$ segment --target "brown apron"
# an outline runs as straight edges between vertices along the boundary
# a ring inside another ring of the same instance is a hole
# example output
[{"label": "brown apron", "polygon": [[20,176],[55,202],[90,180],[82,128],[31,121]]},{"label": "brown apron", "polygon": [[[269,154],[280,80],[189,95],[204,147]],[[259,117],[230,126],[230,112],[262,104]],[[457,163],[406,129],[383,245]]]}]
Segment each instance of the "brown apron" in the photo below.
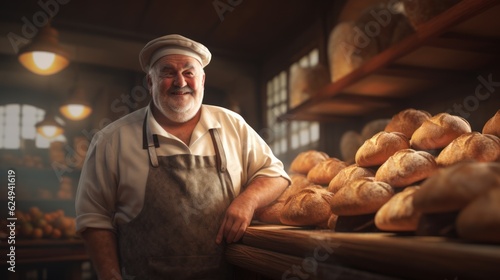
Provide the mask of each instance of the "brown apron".
[{"label": "brown apron", "polygon": [[226,161],[218,132],[215,128],[210,131],[216,154],[215,156],[196,156],[188,154],[169,156],[156,156],[156,149],[159,145],[157,135],[152,135],[145,119],[143,127],[143,145],[148,151],[151,164],[147,180],[143,208],[138,216],[128,223],[118,226],[118,240],[121,270],[123,279],[149,279],[230,279],[229,265],[225,262],[223,254],[224,246],[215,244],[216,236],[225,211],[234,197],[233,188],[227,169]]}]

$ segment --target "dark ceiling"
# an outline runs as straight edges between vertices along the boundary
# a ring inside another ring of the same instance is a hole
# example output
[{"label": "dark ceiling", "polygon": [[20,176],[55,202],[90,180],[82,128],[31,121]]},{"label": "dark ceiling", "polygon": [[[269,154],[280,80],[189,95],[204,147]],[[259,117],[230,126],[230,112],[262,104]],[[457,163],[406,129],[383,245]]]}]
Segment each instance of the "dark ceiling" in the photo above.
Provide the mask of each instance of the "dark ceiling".
[{"label": "dark ceiling", "polygon": [[[76,33],[84,35],[99,36],[143,44],[153,38],[170,33],[178,33],[202,42],[208,46],[215,54],[235,59],[258,61],[277,51],[310,26],[314,21],[324,18],[332,10],[334,0],[317,1],[293,0],[187,0],[183,1],[159,0],[136,1],[132,0],[113,1],[53,0],[3,1],[0,16],[1,20],[0,24],[13,26],[10,31],[21,35],[21,29],[26,19],[35,25],[44,20],[43,13],[54,11],[52,25],[61,32],[61,42],[71,44],[71,38],[65,39],[65,33]],[[9,31],[2,29],[4,33]]]}]

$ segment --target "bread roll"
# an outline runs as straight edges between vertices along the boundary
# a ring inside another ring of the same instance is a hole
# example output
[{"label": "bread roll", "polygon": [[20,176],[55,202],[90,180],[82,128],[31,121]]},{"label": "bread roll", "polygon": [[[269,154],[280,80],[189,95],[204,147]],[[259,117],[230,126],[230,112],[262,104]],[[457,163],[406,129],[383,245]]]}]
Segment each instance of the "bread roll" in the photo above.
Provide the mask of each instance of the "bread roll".
[{"label": "bread roll", "polygon": [[399,151],[398,151],[379,167],[375,176],[375,180],[385,182],[394,187],[404,187],[425,179],[437,171],[437,165],[434,156],[424,151],[416,151],[412,149],[404,149]]},{"label": "bread roll", "polygon": [[440,149],[446,146],[462,134],[471,132],[471,126],[464,118],[446,113],[440,113],[425,121],[422,124],[413,134],[410,142],[412,148],[420,150],[427,150]]},{"label": "bread roll", "polygon": [[265,207],[257,209],[256,210],[254,215],[255,219],[265,223],[276,224],[281,224],[280,219],[280,217],[285,201],[281,200],[276,200],[276,201],[269,205]]},{"label": "bread roll", "polygon": [[461,162],[454,165],[441,169],[422,183],[421,187],[414,195],[414,208],[424,213],[430,213],[451,212],[460,210],[477,197],[492,188],[500,187],[500,163],[492,162],[485,163],[479,162]]},{"label": "bread roll", "polygon": [[328,185],[331,180],[337,175],[339,171],[346,167],[347,165],[346,163],[336,158],[330,158],[319,163],[308,172],[307,179],[312,183],[320,185]]},{"label": "bread roll", "polygon": [[456,221],[456,228],[457,232],[460,237],[476,241],[500,243],[500,185],[496,188],[492,189],[478,197],[463,209],[459,214]]},{"label": "bread roll", "polygon": [[441,0],[437,1],[433,0],[403,0],[404,7],[405,13],[408,19],[413,27],[418,30],[419,26],[423,23],[427,21],[437,15],[443,12],[460,1],[461,0]]},{"label": "bread roll", "polygon": [[404,189],[403,191],[396,194],[376,212],[375,219],[375,224],[379,229],[387,231],[416,231],[421,214],[421,213],[415,210],[413,206],[413,197],[414,193],[420,186],[411,186]]},{"label": "bread roll", "polygon": [[290,196],[285,203],[281,211],[280,222],[286,225],[302,226],[323,225],[325,226],[332,213],[330,207],[332,194],[320,186],[316,185],[316,186],[307,187],[299,192]]},{"label": "bread roll", "polygon": [[328,191],[335,193],[342,188],[347,185],[351,181],[363,177],[375,177],[375,172],[368,168],[360,167],[355,164],[353,164],[339,171],[339,172],[330,182],[328,186]]},{"label": "bread roll", "polygon": [[392,187],[386,183],[375,181],[373,177],[365,177],[354,180],[334,194],[331,200],[331,205],[332,213],[341,216],[347,216],[368,214],[375,213],[379,210],[381,206],[387,202],[393,195],[394,191]]},{"label": "bread roll", "polygon": [[388,132],[400,132],[406,135],[410,140],[414,131],[419,127],[420,127],[423,122],[431,118],[431,114],[427,112],[422,110],[418,110],[411,108],[399,112],[393,116],[391,120],[387,125],[384,130]]},{"label": "bread roll", "polygon": [[320,64],[310,67],[302,67],[297,63],[292,65],[290,69],[290,77],[289,81],[290,95],[289,104],[291,109],[307,100],[311,96],[317,93],[318,90],[330,82],[330,79],[327,68]]},{"label": "bread roll", "polygon": [[478,132],[470,132],[472,133],[467,133],[460,136],[454,140],[447,146],[443,149],[436,159],[437,163],[441,166],[448,166],[461,161],[470,160],[474,160],[480,162],[491,162],[500,160],[500,140],[497,136],[488,134],[482,134]]},{"label": "bread roll", "polygon": [[362,144],[363,140],[361,136],[358,132],[351,130],[349,130],[343,134],[340,140],[340,150],[342,158],[346,163],[354,163],[355,155],[357,151]]},{"label": "bread roll", "polygon": [[377,119],[369,122],[364,125],[361,131],[361,136],[363,141],[364,141],[371,138],[376,134],[384,130],[387,125],[390,121],[390,119]]},{"label": "bread roll", "polygon": [[482,132],[484,134],[489,134],[494,135],[498,137],[500,137],[500,110],[498,110],[495,115],[488,120],[483,127]]},{"label": "bread roll", "polygon": [[389,132],[381,131],[373,136],[373,137],[365,141],[361,147],[358,150],[356,154],[355,159],[357,165],[362,167],[366,167],[377,166],[382,164],[391,156],[396,152],[400,150],[409,148],[410,147],[408,138],[404,134],[397,132]]},{"label": "bread roll", "polygon": [[321,162],[329,158],[328,154],[319,151],[313,150],[303,152],[299,153],[295,159],[292,162],[290,166],[290,172],[302,174],[307,175],[310,170],[316,165]]}]

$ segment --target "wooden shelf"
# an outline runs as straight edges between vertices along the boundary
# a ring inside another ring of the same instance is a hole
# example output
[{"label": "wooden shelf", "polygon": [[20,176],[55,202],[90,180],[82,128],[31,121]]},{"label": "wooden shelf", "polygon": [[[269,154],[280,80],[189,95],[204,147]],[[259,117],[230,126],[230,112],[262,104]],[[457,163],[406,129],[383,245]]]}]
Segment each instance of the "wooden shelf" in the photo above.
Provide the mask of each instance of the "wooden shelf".
[{"label": "wooden shelf", "polygon": [[447,84],[472,81],[477,77],[478,71],[495,67],[500,61],[500,0],[463,0],[445,12],[420,25],[417,31],[403,40],[380,53],[341,79],[322,88],[312,97],[286,113],[278,117],[279,120],[299,120],[338,121],[360,117],[383,111],[387,114],[392,114],[406,107],[405,100],[423,92],[429,92]]},{"label": "wooden shelf", "polygon": [[[310,279],[448,279],[496,279],[500,272],[500,245],[470,243],[463,240],[429,236],[398,235],[391,233],[341,233],[328,230],[316,230],[308,228],[274,225],[252,225],[247,230],[240,244],[232,244],[227,247],[226,256],[230,262],[246,269],[258,272],[272,279],[294,279],[300,276],[296,273],[284,278],[284,273],[293,270],[308,274]],[[315,267],[315,272],[308,271]]]}]

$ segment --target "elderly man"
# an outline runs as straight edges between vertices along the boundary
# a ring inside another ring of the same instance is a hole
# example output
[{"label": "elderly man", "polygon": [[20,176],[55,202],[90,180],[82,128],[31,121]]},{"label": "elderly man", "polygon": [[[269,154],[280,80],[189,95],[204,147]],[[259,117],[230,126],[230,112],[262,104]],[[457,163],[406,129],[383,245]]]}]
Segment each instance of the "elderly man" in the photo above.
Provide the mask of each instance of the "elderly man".
[{"label": "elderly man", "polygon": [[221,107],[202,105],[205,77],[204,68],[211,60],[209,49],[199,43],[179,35],[168,35],[152,40],[140,52],[140,63],[147,76],[148,85],[152,100],[149,106],[136,111],[110,124],[95,135],[90,146],[79,184],[76,199],[77,229],[83,238],[100,279],[227,279],[231,276],[223,255],[224,244],[238,241],[249,225],[256,209],[266,206],[280,195],[290,183],[281,163],[254,130],[237,114]]}]

